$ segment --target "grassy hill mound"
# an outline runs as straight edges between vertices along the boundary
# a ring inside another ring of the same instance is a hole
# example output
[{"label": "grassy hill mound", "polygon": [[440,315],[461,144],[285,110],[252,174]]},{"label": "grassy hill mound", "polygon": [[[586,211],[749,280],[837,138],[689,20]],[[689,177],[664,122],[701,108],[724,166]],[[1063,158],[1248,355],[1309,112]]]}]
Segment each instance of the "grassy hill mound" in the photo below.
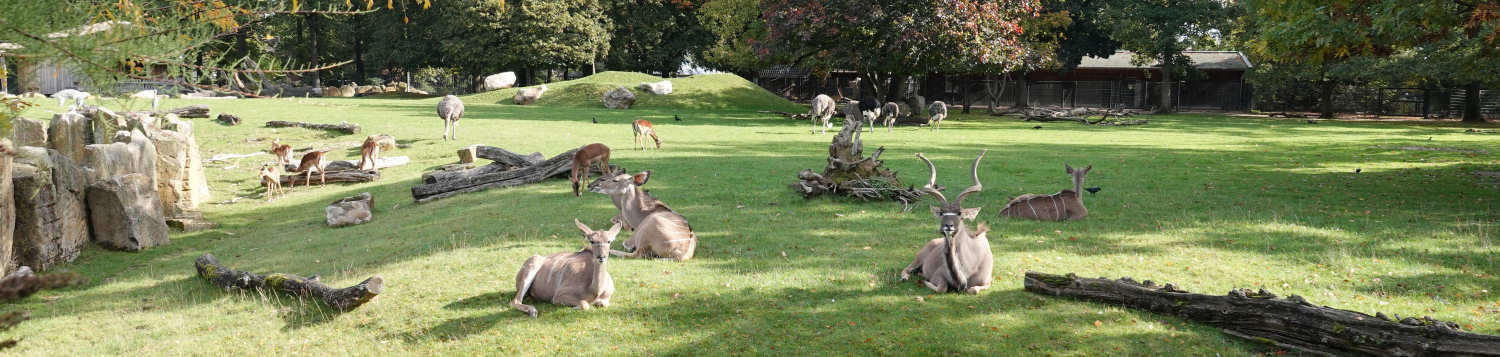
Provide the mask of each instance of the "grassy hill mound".
[{"label": "grassy hill mound", "polygon": [[[660,81],[664,78],[633,72],[622,72],[608,71],[577,79],[546,84],[549,90],[533,105],[540,106],[603,107],[601,97],[606,92],[620,86],[630,89],[638,98],[634,108],[649,109],[692,109],[801,111],[800,107],[761,88],[757,85],[734,74],[707,74],[671,79],[674,89],[670,95],[659,96],[635,88],[639,83]],[[463,97],[466,102],[510,104],[518,89],[510,88],[471,95]]]}]

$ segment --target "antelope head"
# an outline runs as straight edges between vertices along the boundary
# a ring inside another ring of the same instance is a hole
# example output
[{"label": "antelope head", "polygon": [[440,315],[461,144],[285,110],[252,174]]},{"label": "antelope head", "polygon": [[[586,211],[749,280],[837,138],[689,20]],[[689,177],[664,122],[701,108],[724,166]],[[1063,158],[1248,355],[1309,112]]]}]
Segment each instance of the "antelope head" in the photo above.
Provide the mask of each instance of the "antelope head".
[{"label": "antelope head", "polygon": [[1093,169],[1091,164],[1082,170],[1073,168],[1069,165],[1065,164],[1066,171],[1071,177],[1075,193],[1081,193],[1084,180],[1086,175]]},{"label": "antelope head", "polygon": [[606,176],[596,180],[588,185],[588,191],[613,196],[629,194],[634,192],[638,187],[647,183],[651,175],[651,171],[644,171],[635,175],[631,175],[622,173],[612,176]]},{"label": "antelope head", "polygon": [[982,190],[982,185],[977,175],[977,166],[987,150],[984,150],[975,158],[971,175],[973,179],[973,185],[963,190],[954,201],[949,201],[942,192],[935,188],[936,174],[935,165],[921,153],[915,155],[925,162],[929,168],[930,175],[928,183],[921,190],[938,200],[940,205],[931,207],[932,212],[940,222],[940,232],[945,239],[953,239],[963,233],[967,236],[967,231],[962,222],[963,218],[971,221],[977,218],[981,207],[964,208],[960,205],[967,196]]},{"label": "antelope head", "polygon": [[599,264],[605,263],[609,255],[609,249],[613,241],[621,230],[622,226],[621,222],[614,222],[610,229],[598,231],[593,230],[575,218],[575,225],[579,228],[588,244],[587,250],[592,253]]}]

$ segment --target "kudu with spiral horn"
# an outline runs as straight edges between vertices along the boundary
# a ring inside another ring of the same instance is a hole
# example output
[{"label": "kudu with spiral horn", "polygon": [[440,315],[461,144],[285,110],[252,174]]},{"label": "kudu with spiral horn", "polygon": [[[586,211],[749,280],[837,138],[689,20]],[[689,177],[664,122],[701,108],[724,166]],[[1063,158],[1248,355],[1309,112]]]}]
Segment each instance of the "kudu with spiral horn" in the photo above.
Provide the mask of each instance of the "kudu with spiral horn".
[{"label": "kudu with spiral horn", "polygon": [[929,181],[921,190],[939,201],[940,205],[931,207],[933,214],[939,219],[941,238],[932,239],[918,251],[914,260],[909,266],[902,270],[901,279],[906,281],[913,274],[919,274],[923,279],[925,285],[936,292],[959,291],[974,294],[989,287],[992,281],[993,256],[986,235],[990,228],[982,222],[971,232],[963,223],[963,219],[974,220],[979,216],[980,207],[962,208],[964,198],[983,189],[977,174],[977,167],[986,151],[982,151],[974,160],[972,171],[973,185],[963,190],[954,201],[949,201],[936,187],[936,166],[921,153],[915,155],[928,165],[930,173]]}]

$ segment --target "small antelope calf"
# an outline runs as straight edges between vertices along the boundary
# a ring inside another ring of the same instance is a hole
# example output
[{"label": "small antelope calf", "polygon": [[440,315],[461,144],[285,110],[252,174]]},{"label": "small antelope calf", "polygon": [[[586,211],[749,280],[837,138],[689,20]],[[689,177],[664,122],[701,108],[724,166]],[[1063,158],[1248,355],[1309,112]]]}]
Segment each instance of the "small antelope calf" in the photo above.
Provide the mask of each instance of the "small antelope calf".
[{"label": "small antelope calf", "polygon": [[907,280],[913,274],[922,275],[926,286],[937,292],[958,291],[974,294],[990,286],[992,279],[993,257],[986,235],[989,227],[981,222],[974,231],[969,231],[962,220],[974,220],[979,216],[980,208],[962,208],[961,203],[968,195],[981,191],[982,187],[977,175],[977,166],[986,152],[982,151],[975,159],[972,173],[974,184],[961,192],[955,201],[949,202],[942,193],[935,188],[936,173],[934,164],[919,152],[917,156],[928,164],[931,173],[929,183],[922,188],[924,192],[939,200],[941,206],[931,206],[932,213],[939,219],[941,238],[932,239],[917,252],[915,260],[901,272],[901,280]]},{"label": "small antelope calf", "polygon": [[575,225],[583,234],[588,246],[580,251],[568,253],[558,253],[547,256],[534,255],[524,262],[516,277],[516,294],[510,305],[534,318],[538,316],[537,308],[523,303],[523,299],[528,296],[556,304],[576,307],[585,311],[593,306],[607,307],[614,290],[611,278],[605,268],[610,246],[621,229],[620,223],[615,223],[608,230],[594,231],[575,218]]},{"label": "small antelope calf", "polygon": [[279,164],[268,164],[263,165],[259,173],[260,175],[262,184],[266,187],[266,197],[268,202],[273,200],[276,194],[281,193],[284,197],[284,193],[279,192],[281,189],[279,181],[280,179],[278,172],[277,166],[284,166]]},{"label": "small antelope calf", "polygon": [[1088,212],[1081,198],[1082,187],[1085,176],[1092,170],[1092,164],[1081,170],[1065,165],[1066,172],[1072,177],[1073,190],[1066,189],[1050,195],[1030,194],[1021,195],[1009,201],[1001,211],[1000,215],[1023,219],[1051,221],[1076,220],[1085,218]]},{"label": "small antelope calf", "polygon": [[582,147],[575,153],[572,164],[570,178],[576,198],[581,196],[581,181],[586,181],[592,164],[595,162],[600,162],[600,171],[607,174],[610,172],[609,164],[610,148],[601,143],[594,143]]},{"label": "small antelope calf", "polygon": [[633,129],[636,147],[637,147],[641,150],[646,150],[646,137],[648,136],[655,141],[656,149],[660,149],[661,145],[661,141],[657,136],[656,132],[652,123],[647,120],[635,120],[633,123]]},{"label": "small antelope calf", "polygon": [[[306,185],[311,185],[310,177],[313,171],[316,170],[320,177],[320,185],[326,184],[325,168],[327,163],[325,157],[327,150],[313,151],[308,153],[303,156],[297,169],[297,173],[306,173],[305,181]],[[295,177],[290,183],[290,187],[295,187]]]},{"label": "small antelope calf", "polygon": [[368,170],[375,170],[381,148],[380,139],[379,135],[371,135],[365,140],[361,147],[361,158],[358,168],[361,170],[365,170],[368,162]]},{"label": "small antelope calf", "polygon": [[621,244],[628,251],[610,251],[614,255],[632,258],[649,258],[654,257],[684,261],[692,259],[696,246],[696,236],[685,217],[670,208],[644,191],[639,187],[648,181],[651,174],[649,170],[635,175],[621,174],[603,177],[589,185],[589,191],[609,195],[620,212],[614,219],[635,230],[630,239]]},{"label": "small antelope calf", "polygon": [[291,146],[287,144],[280,144],[278,139],[273,139],[271,146],[271,152],[282,165],[293,164],[293,152]]}]

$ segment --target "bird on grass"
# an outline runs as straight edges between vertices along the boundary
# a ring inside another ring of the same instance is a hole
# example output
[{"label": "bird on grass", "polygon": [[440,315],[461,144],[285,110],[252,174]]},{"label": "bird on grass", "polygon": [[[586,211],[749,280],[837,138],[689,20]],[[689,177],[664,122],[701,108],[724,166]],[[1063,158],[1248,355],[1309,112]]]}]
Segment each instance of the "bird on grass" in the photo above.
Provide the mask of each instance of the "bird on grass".
[{"label": "bird on grass", "polygon": [[1359,173],[1362,171],[1362,168],[1356,168],[1354,171],[1354,173],[1358,174]]},{"label": "bird on grass", "polygon": [[682,121],[682,120],[679,116],[674,114],[674,121]]},{"label": "bird on grass", "polygon": [[1031,128],[1034,129],[1038,129],[1038,130],[1043,128],[1042,126],[1038,125]]},{"label": "bird on grass", "polygon": [[1316,120],[1310,119],[1306,121],[1308,122],[1306,123],[1311,124],[1318,124],[1318,122]]},{"label": "bird on grass", "polygon": [[597,117],[593,117],[592,120],[594,124],[598,124]]},{"label": "bird on grass", "polygon": [[1089,187],[1084,189],[1092,195],[1093,195],[1102,190],[1102,188],[1100,187]]}]

